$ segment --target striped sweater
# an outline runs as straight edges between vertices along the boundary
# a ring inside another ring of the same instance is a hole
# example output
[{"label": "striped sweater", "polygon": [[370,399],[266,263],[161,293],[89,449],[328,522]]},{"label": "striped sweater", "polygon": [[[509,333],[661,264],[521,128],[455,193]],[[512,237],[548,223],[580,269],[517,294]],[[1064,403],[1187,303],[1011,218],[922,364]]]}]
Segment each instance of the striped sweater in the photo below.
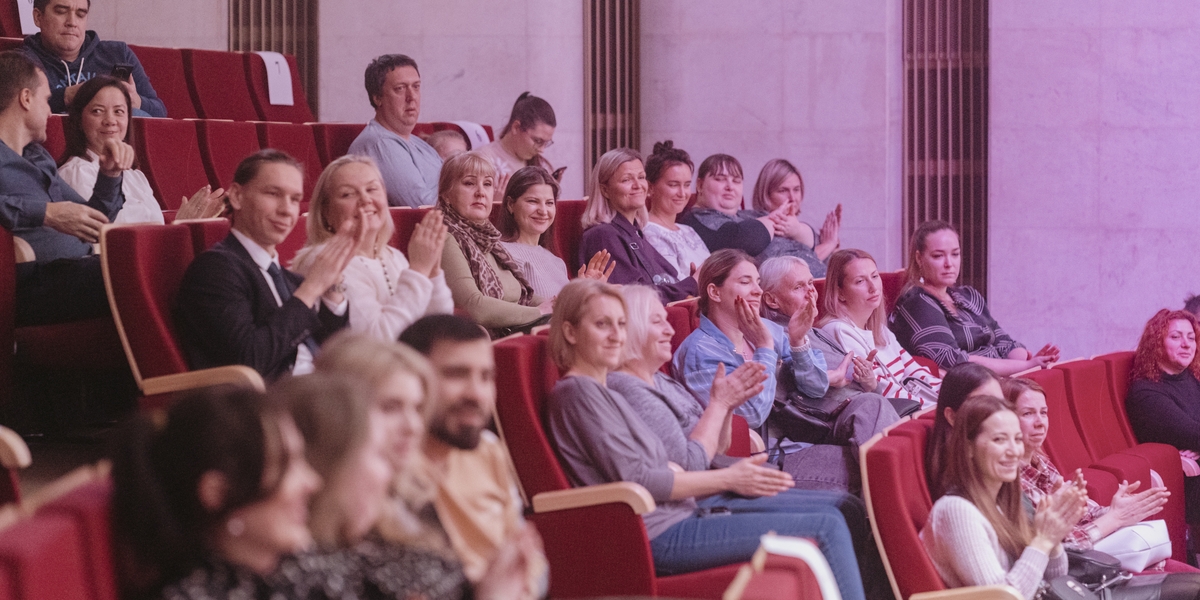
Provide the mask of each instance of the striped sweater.
[{"label": "striped sweater", "polygon": [[[919,364],[898,342],[894,334],[890,330],[884,329],[886,345],[876,347],[873,334],[870,330],[862,329],[843,319],[834,319],[821,328],[826,334],[836,340],[845,351],[864,358],[873,350],[877,350],[874,362],[874,372],[878,381],[876,392],[885,397],[919,400],[902,385],[907,378],[915,378],[929,384],[935,392],[940,389],[941,379],[934,375],[925,367]],[[929,408],[923,404],[922,408]]]}]

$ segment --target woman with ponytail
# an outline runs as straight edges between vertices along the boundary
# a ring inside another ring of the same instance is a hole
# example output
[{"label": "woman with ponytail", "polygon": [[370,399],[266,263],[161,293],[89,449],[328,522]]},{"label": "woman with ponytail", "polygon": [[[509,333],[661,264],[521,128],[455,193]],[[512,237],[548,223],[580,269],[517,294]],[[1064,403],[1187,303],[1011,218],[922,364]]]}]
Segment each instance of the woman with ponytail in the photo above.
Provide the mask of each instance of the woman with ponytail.
[{"label": "woman with ponytail", "polygon": [[661,255],[674,265],[679,280],[690,276],[711,255],[708,247],[692,227],[676,222],[678,215],[686,209],[691,197],[690,193],[693,164],[687,152],[674,147],[671,140],[655,143],[652,155],[647,158],[645,166],[647,183],[649,187],[647,201],[649,220],[643,230],[645,237]]},{"label": "woman with ponytail", "polygon": [[503,189],[509,176],[525,166],[538,166],[553,172],[551,165],[542,155],[543,150],[551,146],[556,126],[556,117],[553,109],[547,101],[526,91],[520,95],[514,104],[509,120],[502,130],[498,139],[478,149],[478,152],[493,163],[501,183],[498,187]]}]

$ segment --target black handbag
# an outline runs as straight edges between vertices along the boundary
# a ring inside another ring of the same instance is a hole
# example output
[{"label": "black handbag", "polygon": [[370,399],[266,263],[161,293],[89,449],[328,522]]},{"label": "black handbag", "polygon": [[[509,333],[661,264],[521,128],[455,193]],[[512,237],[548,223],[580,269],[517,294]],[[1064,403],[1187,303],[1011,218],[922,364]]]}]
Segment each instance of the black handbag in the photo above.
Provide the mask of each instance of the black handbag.
[{"label": "black handbag", "polygon": [[1121,577],[1125,572],[1121,567],[1120,562],[1117,558],[1103,552],[1094,550],[1082,551],[1067,550],[1068,562],[1068,574],[1093,590],[1107,582]]}]

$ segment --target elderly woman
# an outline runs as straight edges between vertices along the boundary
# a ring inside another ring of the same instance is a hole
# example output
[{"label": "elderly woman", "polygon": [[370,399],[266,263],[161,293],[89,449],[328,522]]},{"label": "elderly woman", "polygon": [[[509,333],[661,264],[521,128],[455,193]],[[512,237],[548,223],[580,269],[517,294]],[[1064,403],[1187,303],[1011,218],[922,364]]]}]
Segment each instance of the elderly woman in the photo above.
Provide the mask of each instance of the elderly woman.
[{"label": "elderly woman", "polygon": [[885,397],[918,401],[921,408],[931,407],[935,401],[942,381],[913,358],[899,343],[893,333],[886,328],[886,314],[883,302],[883,288],[876,264],[871,255],[862,250],[847,249],[836,252],[830,257],[824,296],[824,316],[821,322],[822,331],[852,355],[855,370],[868,373],[878,382],[874,390]]},{"label": "elderly woman", "polygon": [[[792,491],[789,475],[762,466],[765,456],[742,459],[726,470],[686,471],[674,468],[664,444],[631,407],[623,395],[605,386],[607,375],[621,365],[625,342],[626,317],[623,297],[613,286],[583,279],[566,285],[557,303],[551,325],[550,344],[554,360],[567,374],[556,385],[547,406],[547,422],[569,477],[577,485],[592,485],[627,480],[643,485],[657,501],[657,509],[643,516],[658,574],[673,575],[747,560],[757,548],[761,534],[768,532],[814,538],[828,561],[844,598],[863,598],[863,582],[855,560],[854,541],[840,509],[856,501],[850,496],[830,492]],[[701,516],[701,512],[723,514],[720,518]]]},{"label": "elderly woman", "polygon": [[[570,279],[565,261],[552,252],[553,230],[560,188],[558,183],[546,169],[536,166],[522,167],[511,175],[506,190],[498,226],[503,246],[522,267],[522,272],[533,288],[535,294],[543,298],[553,298]],[[601,250],[592,257],[588,264],[579,269],[578,276],[606,280],[616,265],[610,262],[607,250]]]},{"label": "elderly woman", "polygon": [[[729,248],[739,249],[761,261],[776,256],[790,255],[804,258],[812,253],[812,247],[789,235],[800,237],[796,209],[792,204],[784,204],[769,212],[758,210],[743,210],[743,168],[736,158],[721,153],[707,157],[701,164],[697,173],[697,206],[683,217],[682,222],[694,228],[711,251]],[[826,269],[821,261],[806,259],[815,277],[823,277]]]},{"label": "elderly woman", "polygon": [[335,225],[351,219],[358,221],[365,230],[362,241],[344,272],[345,295],[349,301],[349,328],[388,341],[395,340],[408,325],[426,314],[442,314],[453,312],[453,302],[441,266],[441,251],[448,233],[440,212],[431,210],[416,227],[408,245],[408,256],[388,245],[394,226],[388,209],[386,192],[379,172],[372,159],[364,156],[346,155],[335,160],[328,165],[316,182],[308,214],[306,247],[298,252],[293,262],[292,269],[304,275],[335,232]]},{"label": "elderly woman", "polygon": [[[1194,460],[1200,448],[1200,362],[1197,358],[1196,341],[1200,333],[1200,324],[1190,312],[1162,309],[1147,322],[1138,344],[1126,399],[1126,410],[1134,433],[1140,443],[1164,443],[1174,446]],[[1200,477],[1185,478],[1187,521],[1192,524],[1200,523]]]},{"label": "elderly woman", "polygon": [[685,210],[689,201],[693,165],[689,155],[684,150],[675,148],[671,140],[655,143],[653,152],[647,159],[645,167],[649,190],[647,198],[649,221],[642,232],[656,250],[674,266],[679,279],[691,276],[710,255],[710,251],[698,234],[690,227],[676,222],[679,214]]},{"label": "elderly woman", "polygon": [[952,226],[942,221],[928,221],[919,226],[912,236],[910,247],[912,253],[907,270],[907,282],[889,319],[889,326],[903,347],[913,354],[932,359],[944,370],[967,361],[983,365],[1000,376],[1008,376],[1030,368],[1047,366],[1059,359],[1059,349],[1050,343],[1034,354],[1007,334],[991,316],[983,295],[970,286],[957,285],[961,261],[959,236]]},{"label": "elderly woman", "polygon": [[679,278],[675,268],[645,239],[642,229],[648,221],[646,205],[647,188],[646,175],[640,154],[628,148],[617,148],[602,155],[592,172],[588,186],[590,197],[581,221],[584,229],[579,251],[580,263],[602,250],[608,250],[616,264],[609,279],[613,284],[637,283],[655,286],[664,302],[681,300],[696,294],[696,281],[691,276]]},{"label": "elderly woman", "polygon": [[772,159],[764,165],[756,181],[752,198],[752,205],[755,210],[768,213],[787,207],[785,212],[795,214],[791,220],[780,220],[780,229],[785,237],[800,242],[803,248],[797,247],[797,256],[808,262],[811,270],[820,271],[818,264],[828,261],[829,257],[840,246],[841,204],[827,214],[819,234],[811,225],[799,220],[804,199],[804,182],[799,170],[786,159]]},{"label": "elderly woman", "polygon": [[305,460],[303,439],[287,412],[267,403],[262,394],[252,390],[223,386],[207,388],[175,399],[162,420],[139,414],[116,439],[120,445],[114,457],[112,507],[114,543],[123,597],[156,597],[172,600],[215,600],[234,597],[298,597],[303,582],[290,574],[272,575],[285,556],[308,549],[313,542],[307,525],[308,501],[322,481]]},{"label": "elderly woman", "polygon": [[550,300],[537,296],[518,263],[500,242],[500,233],[489,220],[495,188],[495,169],[488,159],[476,152],[468,152],[454,157],[445,163],[440,174],[438,207],[445,215],[444,221],[450,233],[443,247],[441,260],[453,298],[455,307],[463,309],[495,337],[529,329],[548,320],[552,306]]},{"label": "elderly woman", "polygon": [[[1034,381],[1021,378],[1008,378],[1002,384],[1006,398],[1013,406],[1019,421],[1024,443],[1024,453],[1021,459],[1020,483],[1023,492],[1035,507],[1043,498],[1051,496],[1058,485],[1066,480],[1043,450],[1049,427],[1048,411],[1044,390]],[[1137,492],[1141,482],[1122,482],[1113,496],[1110,507],[1103,507],[1091,499],[1087,499],[1087,508],[1084,515],[1062,541],[1067,549],[1083,551],[1091,550],[1095,544],[1121,528],[1141,522],[1161,511],[1169,495],[1167,488],[1147,486],[1142,492]]]}]

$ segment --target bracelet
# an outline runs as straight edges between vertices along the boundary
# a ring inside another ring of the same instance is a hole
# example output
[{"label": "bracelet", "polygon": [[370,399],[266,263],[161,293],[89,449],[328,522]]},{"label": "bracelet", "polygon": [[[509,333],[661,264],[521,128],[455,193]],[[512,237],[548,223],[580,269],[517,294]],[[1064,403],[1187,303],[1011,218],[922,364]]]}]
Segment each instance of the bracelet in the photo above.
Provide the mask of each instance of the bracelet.
[{"label": "bracelet", "polygon": [[335,292],[344,294],[347,289],[347,287],[343,280],[332,286],[326,290],[326,293]]}]

